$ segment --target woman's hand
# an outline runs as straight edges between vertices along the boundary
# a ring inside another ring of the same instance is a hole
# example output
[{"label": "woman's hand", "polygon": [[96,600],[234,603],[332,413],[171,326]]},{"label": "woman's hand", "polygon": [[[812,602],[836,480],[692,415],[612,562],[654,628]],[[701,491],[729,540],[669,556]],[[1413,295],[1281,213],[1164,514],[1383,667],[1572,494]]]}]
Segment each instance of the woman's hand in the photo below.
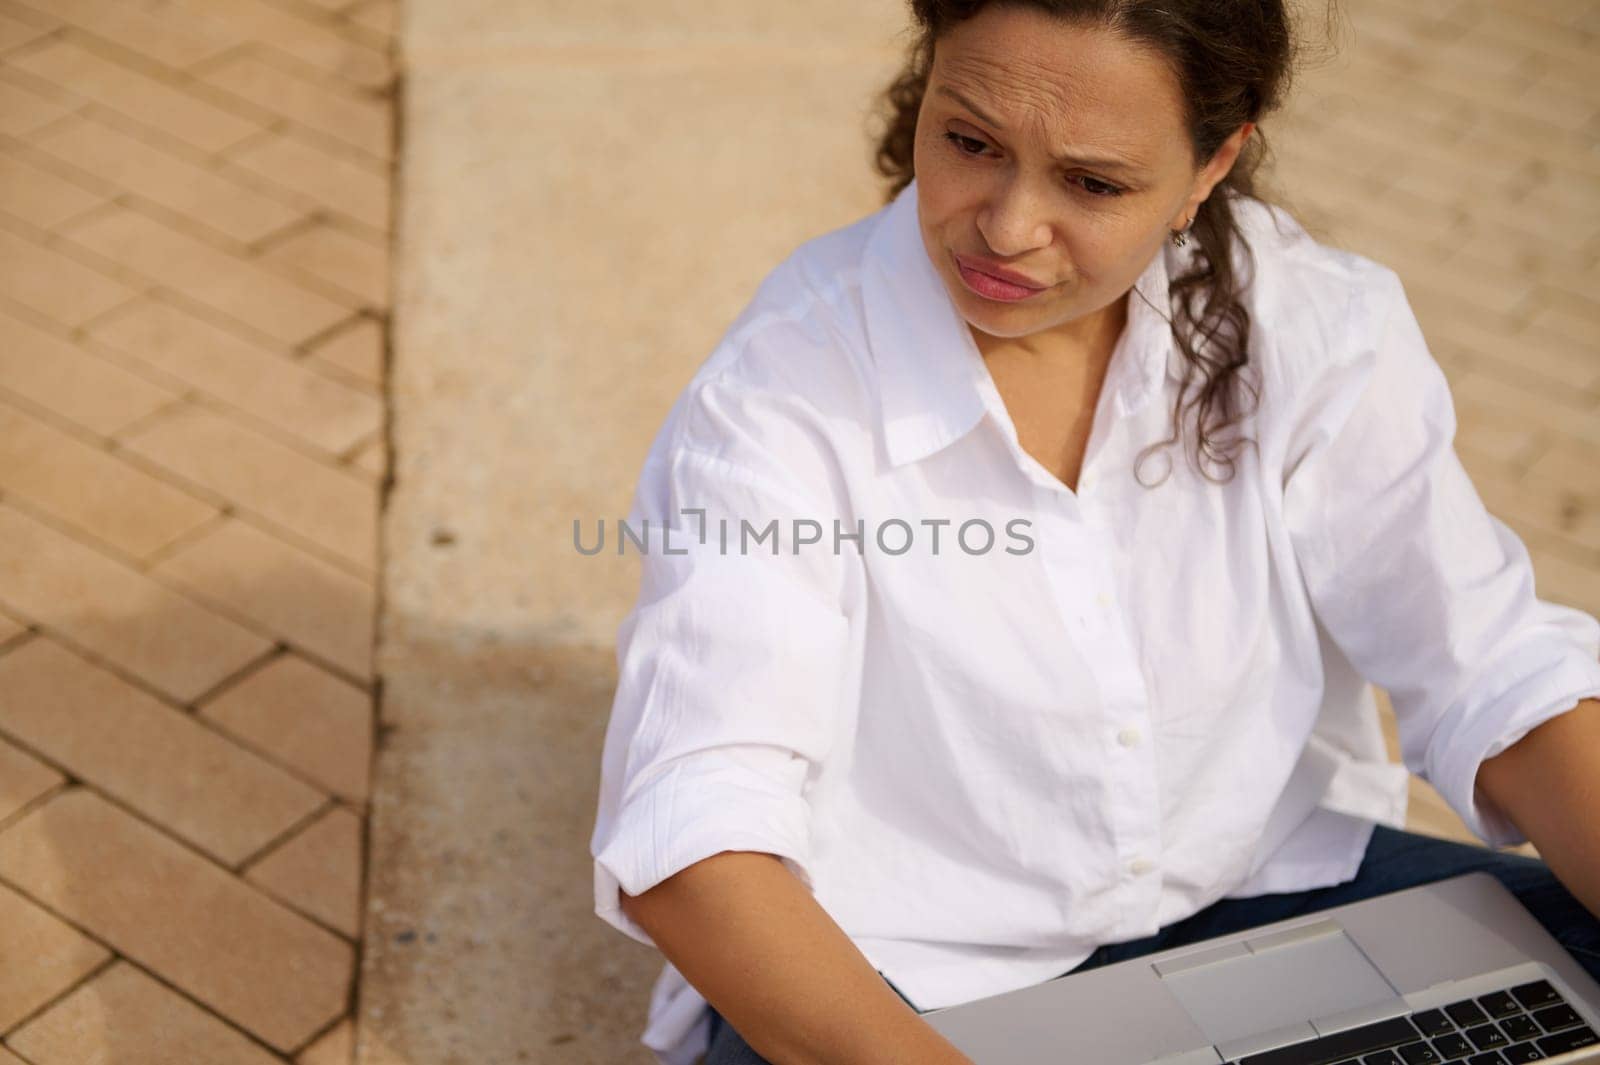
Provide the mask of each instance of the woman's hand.
[{"label": "woman's hand", "polygon": [[974,1065],[895,993],[780,858],[772,854],[729,851],[701,860],[636,897],[620,894],[623,912],[645,929],[673,965],[771,1065]]}]

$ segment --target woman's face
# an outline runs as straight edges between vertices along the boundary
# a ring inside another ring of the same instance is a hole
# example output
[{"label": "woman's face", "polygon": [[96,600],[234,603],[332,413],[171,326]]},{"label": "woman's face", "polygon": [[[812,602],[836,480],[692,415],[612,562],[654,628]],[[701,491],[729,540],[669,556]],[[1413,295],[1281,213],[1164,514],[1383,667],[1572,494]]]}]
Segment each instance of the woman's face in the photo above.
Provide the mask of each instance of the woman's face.
[{"label": "woman's face", "polygon": [[[1065,338],[1128,291],[1173,229],[1181,229],[1232,164],[1252,127],[1246,123],[1203,168],[1192,157],[1179,86],[1159,55],[1101,28],[1067,24],[1042,12],[994,3],[940,38],[919,116],[914,151],[921,230],[926,250],[969,326],[995,337],[1011,338],[1057,331]],[[1022,276],[1039,291],[998,283],[980,274],[985,262]]]}]

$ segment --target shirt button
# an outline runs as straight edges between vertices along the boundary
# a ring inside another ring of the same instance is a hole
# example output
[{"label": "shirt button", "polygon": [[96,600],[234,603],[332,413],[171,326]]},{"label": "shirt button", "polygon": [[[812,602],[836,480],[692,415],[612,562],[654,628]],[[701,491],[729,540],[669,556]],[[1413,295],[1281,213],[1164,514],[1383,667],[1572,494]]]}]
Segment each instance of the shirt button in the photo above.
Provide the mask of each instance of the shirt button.
[{"label": "shirt button", "polygon": [[1130,873],[1134,875],[1143,875],[1153,871],[1154,865],[1152,862],[1143,858],[1132,860],[1128,867]]},{"label": "shirt button", "polygon": [[1141,734],[1139,730],[1135,728],[1127,728],[1120,731],[1117,737],[1118,741],[1123,747],[1130,748],[1135,746],[1141,741]]},{"label": "shirt button", "polygon": [[1103,607],[1109,607],[1111,603],[1111,598],[1109,594],[1102,592],[1097,595],[1096,602]]}]

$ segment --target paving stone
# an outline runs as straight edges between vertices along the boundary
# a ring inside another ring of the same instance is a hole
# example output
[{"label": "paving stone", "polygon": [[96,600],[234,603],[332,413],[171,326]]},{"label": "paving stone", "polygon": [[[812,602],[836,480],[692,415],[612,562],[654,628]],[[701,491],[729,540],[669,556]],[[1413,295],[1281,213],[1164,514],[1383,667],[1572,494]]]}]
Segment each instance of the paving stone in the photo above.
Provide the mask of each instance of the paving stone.
[{"label": "paving stone", "polygon": [[296,908],[354,939],[360,933],[361,850],[362,820],[344,808],[336,808],[251,866],[246,873],[246,878]]},{"label": "paving stone", "polygon": [[1573,403],[1570,393],[1566,395],[1567,402],[1552,401],[1552,397],[1535,392],[1527,383],[1492,378],[1474,370],[1452,385],[1452,392],[1458,402],[1474,404],[1501,412],[1510,417],[1522,417],[1531,425],[1537,425],[1546,431],[1559,434],[1573,442],[1593,448],[1600,448],[1600,419],[1593,410],[1585,410]]},{"label": "paving stone", "polygon": [[[1522,158],[1519,170],[1526,177],[1519,191],[1525,209],[1563,215],[1583,232],[1592,233],[1600,226],[1600,203],[1595,202],[1600,193],[1600,173],[1561,158]],[[1477,147],[1490,148],[1494,143],[1486,137]]]},{"label": "paving stone", "polygon": [[271,643],[197,603],[158,584],[150,578],[81,545],[7,505],[0,502],[0,603],[23,617],[34,618],[180,701],[188,703],[270,649]]},{"label": "paving stone", "polygon": [[277,48],[318,71],[337,76],[357,85],[376,88],[385,85],[392,76],[390,65],[384,54],[348,37],[326,22],[312,20],[263,0],[175,0],[170,6],[176,11],[196,12],[223,20],[244,40]]},{"label": "paving stone", "polygon": [[42,228],[49,229],[104,202],[105,197],[61,181],[58,176],[41,170],[13,154],[0,154],[0,206],[10,214]]},{"label": "paving stone", "polygon": [[1534,428],[1518,423],[1501,411],[1483,410],[1461,405],[1458,409],[1458,427],[1454,445],[1464,458],[1469,453],[1500,468],[1501,472],[1509,474],[1521,469],[1543,445],[1542,437]]},{"label": "paving stone", "polygon": [[1530,328],[1545,330],[1553,334],[1567,337],[1574,344],[1588,344],[1592,352],[1595,339],[1600,336],[1600,305],[1592,304],[1573,293],[1553,288],[1546,288],[1540,294],[1546,305],[1537,307],[1530,319]]},{"label": "paving stone", "polygon": [[296,1058],[296,1065],[350,1065],[353,1059],[355,1039],[354,1026],[347,1018],[310,1046]]},{"label": "paving stone", "polygon": [[169,304],[149,300],[92,328],[91,335],[118,352],[131,356],[332,454],[340,454],[380,427],[384,418],[381,403],[369,394],[308,369],[288,355],[270,351]]},{"label": "paving stone", "polygon": [[1600,571],[1592,564],[1584,565],[1530,542],[1528,546],[1535,572],[1538,597],[1578,608],[1593,616],[1600,617]]},{"label": "paving stone", "polygon": [[0,1046],[0,1065],[30,1065],[1,1046]]},{"label": "paving stone", "polygon": [[1544,542],[1564,544],[1575,557],[1585,557],[1600,568],[1600,508],[1587,502],[1563,485],[1525,478],[1517,479],[1491,468],[1469,467],[1475,485],[1488,509],[1508,522],[1515,522],[1519,528],[1534,527],[1542,532]]},{"label": "paving stone", "polygon": [[250,244],[297,221],[301,212],[216,172],[85,116],[42,132],[30,142],[39,149],[112,186],[133,193],[213,229],[225,237]]},{"label": "paving stone", "polygon": [[39,49],[8,58],[6,62],[30,74],[49,81],[76,96],[93,101],[210,154],[223,151],[260,131],[260,125],[132,68],[116,62],[69,40],[57,40]]},{"label": "paving stone", "polygon": [[1581,345],[1562,335],[1539,327],[1531,327],[1509,334],[1482,329],[1456,319],[1442,317],[1431,321],[1428,336],[1430,342],[1443,341],[1457,344],[1472,355],[1474,366],[1489,376],[1532,384],[1542,378],[1550,388],[1571,394],[1572,390],[1593,391],[1600,387],[1600,356],[1592,346]]},{"label": "paving stone", "polygon": [[372,696],[293,654],[285,654],[229,688],[203,706],[200,712],[230,733],[297,770],[338,796],[359,803],[367,800],[374,712]]},{"label": "paving stone", "polygon": [[[1426,337],[1438,332],[1443,324],[1455,320],[1463,327],[1498,336],[1510,336],[1518,326],[1516,320],[1503,315],[1494,314],[1451,292],[1447,288],[1430,284],[1426,272],[1408,268],[1399,271],[1406,289],[1407,299]],[[1453,390],[1457,382],[1451,381]]]},{"label": "paving stone", "polygon": [[19,810],[62,783],[65,778],[59,772],[12,744],[0,738],[0,824]]},{"label": "paving stone", "polygon": [[284,239],[261,256],[265,261],[318,278],[352,295],[359,305],[380,310],[388,306],[389,262],[386,247],[325,224],[321,224]]},{"label": "paving stone", "polygon": [[1554,443],[1530,464],[1527,471],[1530,478],[1561,485],[1593,501],[1600,501],[1600,465],[1591,451],[1565,441]]},{"label": "paving stone", "polygon": [[27,623],[7,614],[4,610],[0,610],[0,645],[8,642],[28,629]]},{"label": "paving stone", "polygon": [[360,0],[305,0],[305,3],[313,5],[332,15],[349,8]]},{"label": "paving stone", "polygon": [[816,53],[829,46],[854,47],[889,43],[908,23],[904,4],[891,0],[830,0],[806,5],[750,4],[737,0],[697,0],[685,3],[654,3],[642,6],[629,0],[549,0],[535,8],[515,0],[459,0],[448,5],[418,4],[411,9],[407,44],[424,62],[434,47],[456,50],[537,46],[608,44],[663,47],[730,45],[752,54],[763,46],[789,45]]},{"label": "paving stone", "polygon": [[11,81],[0,78],[0,133],[21,137],[41,128],[71,112],[78,105],[47,96]]},{"label": "paving stone", "polygon": [[190,298],[236,318],[277,341],[292,344],[323,331],[348,316],[348,309],[261,267],[258,263],[239,258],[126,208],[73,227],[67,238],[131,270],[179,291]]},{"label": "paving stone", "polygon": [[1505,276],[1493,264],[1474,260],[1464,253],[1459,253],[1446,260],[1433,262],[1426,271],[1408,271],[1403,276],[1412,284],[1447,289],[1458,299],[1462,299],[1487,312],[1512,318],[1518,317],[1528,308],[1533,298],[1535,287],[1533,279],[1525,277]]},{"label": "paving stone", "polygon": [[0,490],[140,560],[215,517],[217,510],[104,450],[87,444],[11,406],[0,400]]},{"label": "paving stone", "polygon": [[198,598],[224,605],[259,624],[291,644],[363,680],[371,675],[375,593],[371,585],[241,521],[231,521],[155,566],[155,572],[189,587]]},{"label": "paving stone", "polygon": [[195,720],[45,639],[0,657],[0,730],[30,746],[73,774],[230,866],[244,861],[318,808],[325,800],[317,790]]},{"label": "paving stone", "polygon": [[205,71],[204,81],[304,126],[333,137],[380,159],[390,157],[390,108],[383,102],[347,89],[331,88],[326,81],[300,76],[263,61],[258,55],[244,54]]},{"label": "paving stone", "polygon": [[1512,111],[1547,121],[1551,121],[1569,131],[1580,134],[1591,126],[1598,111],[1594,101],[1584,99],[1549,83],[1534,83],[1519,94],[1505,101]]},{"label": "paving stone", "polygon": [[372,0],[367,3],[362,3],[348,10],[345,16],[350,22],[376,34],[386,41],[394,37],[398,16],[397,4],[392,0]]},{"label": "paving stone", "polygon": [[312,357],[337,368],[375,387],[381,386],[383,378],[383,325],[370,319],[362,319],[354,326],[341,331],[333,337],[312,349]]},{"label": "paving stone", "polygon": [[1474,17],[1459,43],[1473,46],[1485,62],[1511,63],[1518,55],[1531,66],[1565,56],[1575,61],[1592,60],[1592,42],[1584,36],[1575,34],[1567,27],[1537,17],[1537,9],[1533,9],[1533,18],[1527,9],[1504,9],[1489,3],[1475,6]]},{"label": "paving stone", "polygon": [[0,295],[30,307],[68,326],[77,326],[134,296],[134,289],[52,248],[48,248],[0,228]]},{"label": "paving stone", "polygon": [[358,163],[287,134],[274,134],[256,141],[229,156],[232,163],[298,195],[302,203],[318,205],[382,232],[388,232],[390,225],[390,178],[384,170]]},{"label": "paving stone", "polygon": [[[29,964],[0,964],[0,1031],[5,1031],[73,985],[111,956],[108,951],[6,885],[0,883],[0,959],[27,958]],[[4,847],[5,834],[0,832],[0,847]]]},{"label": "paving stone", "polygon": [[370,572],[375,560],[377,499],[373,486],[349,473],[325,464],[260,433],[199,408],[188,407],[160,421],[127,434],[123,446],[185,479],[216,493]]},{"label": "paving stone", "polygon": [[111,436],[178,399],[178,393],[145,380],[105,360],[87,354],[61,338],[0,310],[0,390],[11,392],[101,436]]},{"label": "paving stone", "polygon": [[361,449],[351,461],[351,466],[366,474],[375,480],[381,480],[387,472],[387,450],[383,438],[377,438]]},{"label": "paving stone", "polygon": [[179,1062],[212,1065],[275,1065],[280,1059],[232,1027],[126,962],[117,962],[9,1036],[7,1041],[37,1065],[174,1065]]},{"label": "paving stone", "polygon": [[1498,233],[1519,244],[1547,245],[1555,252],[1568,256],[1586,256],[1595,231],[1592,225],[1584,223],[1574,224],[1574,216],[1546,210],[1529,210],[1526,204],[1487,198],[1475,202],[1474,210],[1461,227],[1461,232]]},{"label": "paving stone", "polygon": [[88,791],[74,788],[49,802],[0,834],[0,876],[92,932],[113,949],[283,1052],[294,1049],[345,1011],[353,962],[352,946]]},{"label": "paving stone", "polygon": [[237,43],[237,37],[214,19],[196,15],[176,20],[156,6],[129,3],[125,0],[71,0],[65,3],[48,0],[26,0],[35,9],[45,9],[54,17],[124,48],[147,54],[150,58],[173,67],[186,67],[216,55]]},{"label": "paving stone", "polygon": [[0,51],[8,51],[34,40],[50,32],[50,28],[19,20],[7,11],[0,11]]}]

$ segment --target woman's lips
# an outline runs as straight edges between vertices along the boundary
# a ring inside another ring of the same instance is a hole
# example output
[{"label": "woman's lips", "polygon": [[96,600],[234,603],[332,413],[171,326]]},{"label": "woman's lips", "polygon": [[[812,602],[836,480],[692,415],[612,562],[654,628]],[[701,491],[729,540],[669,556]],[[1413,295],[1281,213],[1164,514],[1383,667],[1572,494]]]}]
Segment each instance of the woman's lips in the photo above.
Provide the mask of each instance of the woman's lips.
[{"label": "woman's lips", "polygon": [[1035,296],[1050,286],[1041,286],[1020,274],[993,266],[982,260],[973,260],[956,254],[955,258],[958,271],[969,289],[986,298],[1008,302],[1015,302]]}]

